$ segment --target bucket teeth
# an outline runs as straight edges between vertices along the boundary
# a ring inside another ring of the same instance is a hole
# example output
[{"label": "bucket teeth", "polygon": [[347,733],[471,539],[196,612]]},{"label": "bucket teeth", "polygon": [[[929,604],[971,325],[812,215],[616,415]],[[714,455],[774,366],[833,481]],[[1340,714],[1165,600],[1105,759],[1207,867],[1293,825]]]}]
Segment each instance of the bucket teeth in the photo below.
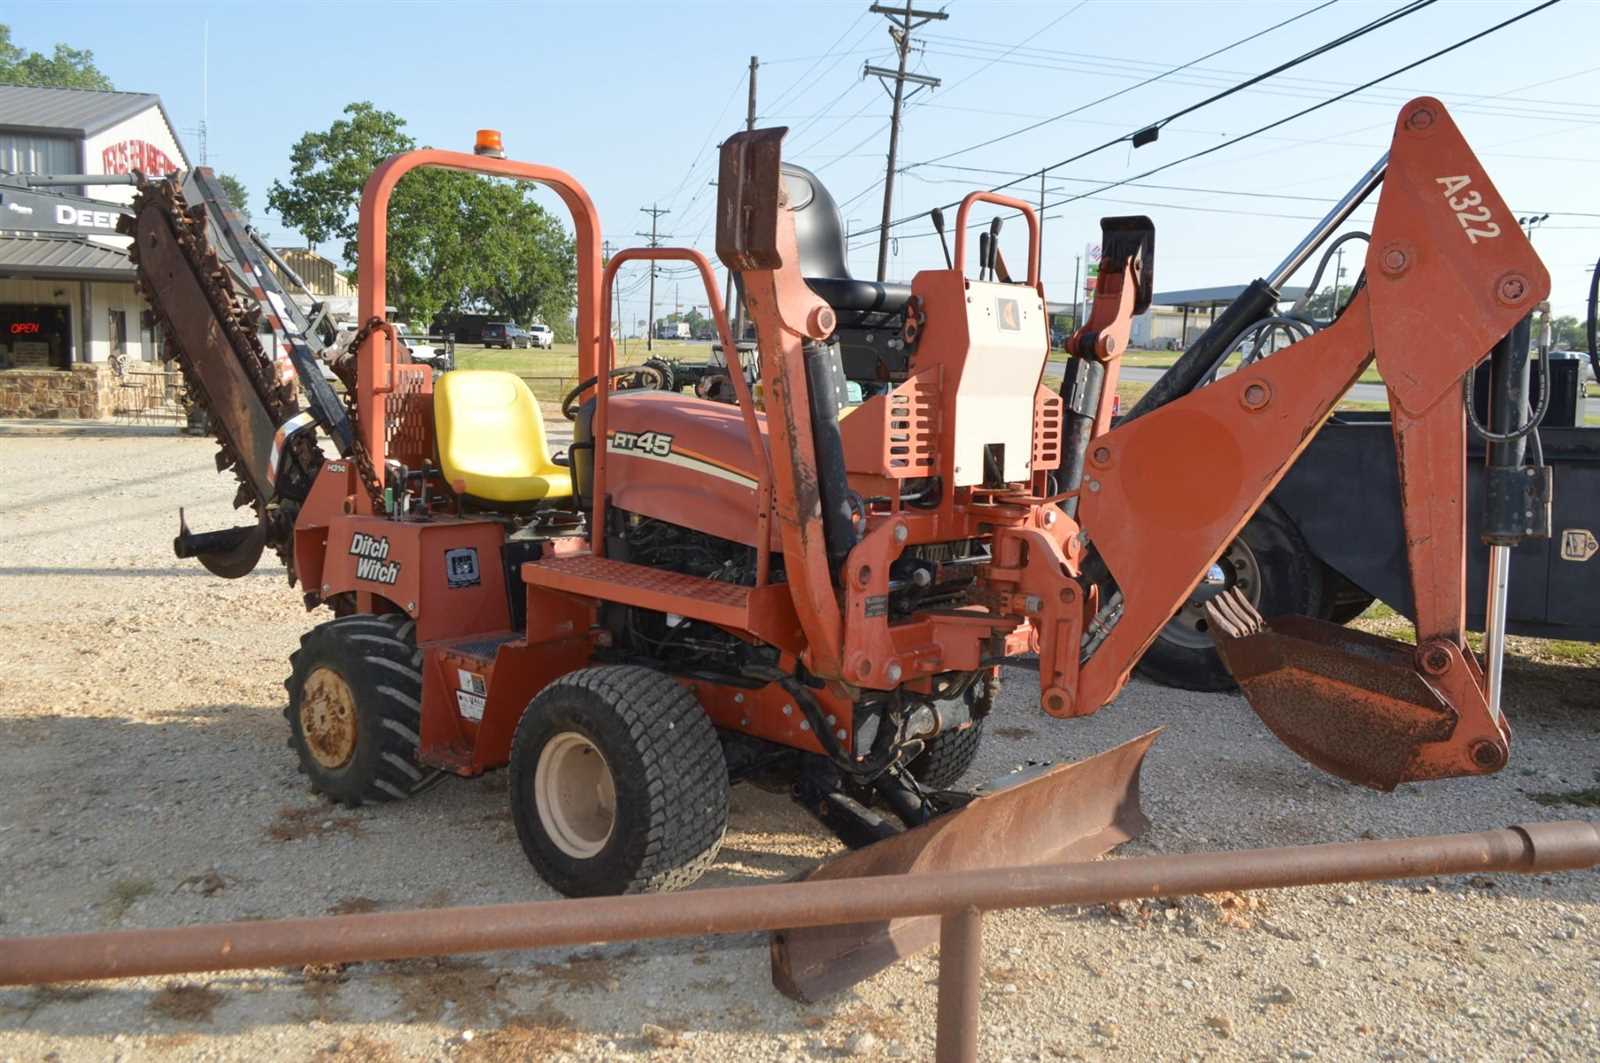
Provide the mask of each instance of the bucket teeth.
[{"label": "bucket teeth", "polygon": [[1206,603],[1205,612],[1209,623],[1230,638],[1242,638],[1261,633],[1265,626],[1265,621],[1250,601],[1236,588],[1228,588]]}]

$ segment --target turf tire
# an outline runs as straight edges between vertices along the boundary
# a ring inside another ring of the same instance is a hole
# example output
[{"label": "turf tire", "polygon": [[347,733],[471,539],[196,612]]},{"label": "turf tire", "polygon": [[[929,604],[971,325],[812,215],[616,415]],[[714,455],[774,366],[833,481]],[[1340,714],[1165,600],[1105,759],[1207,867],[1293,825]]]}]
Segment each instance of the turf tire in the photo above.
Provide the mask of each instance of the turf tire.
[{"label": "turf tire", "polygon": [[[532,700],[517,726],[510,759],[510,801],[519,839],[531,865],[550,886],[569,897],[673,891],[693,883],[713,864],[727,828],[729,793],[728,770],[716,731],[692,692],[662,673],[640,666],[610,665],[579,669],[552,682]],[[602,848],[592,857],[574,857],[557,845],[543,825],[535,803],[535,778],[542,750],[555,736],[574,731],[588,739],[607,761],[615,791],[615,822]]]}]

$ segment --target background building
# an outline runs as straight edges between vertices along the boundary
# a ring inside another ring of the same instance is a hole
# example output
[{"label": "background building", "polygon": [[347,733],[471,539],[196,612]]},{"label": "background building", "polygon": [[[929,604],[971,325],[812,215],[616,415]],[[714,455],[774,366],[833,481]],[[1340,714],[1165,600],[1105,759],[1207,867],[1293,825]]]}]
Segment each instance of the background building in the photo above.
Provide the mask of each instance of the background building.
[{"label": "background building", "polygon": [[31,187],[14,175],[166,174],[190,165],[160,99],[152,94],[0,86],[0,173],[13,177],[0,177],[0,367],[68,370],[75,364],[106,362],[113,354],[152,361],[156,354],[155,339],[126,254],[127,239],[114,232],[120,206],[132,200],[133,189],[125,183],[64,188]]},{"label": "background building", "polygon": [[166,373],[128,374],[130,365],[158,359],[158,340],[154,323],[135,287],[135,272],[126,251],[129,240],[116,232],[116,223],[135,193],[129,184],[42,186],[28,180],[39,176],[166,174],[191,165],[157,95],[0,85],[0,416],[97,417],[170,405],[173,388]]}]

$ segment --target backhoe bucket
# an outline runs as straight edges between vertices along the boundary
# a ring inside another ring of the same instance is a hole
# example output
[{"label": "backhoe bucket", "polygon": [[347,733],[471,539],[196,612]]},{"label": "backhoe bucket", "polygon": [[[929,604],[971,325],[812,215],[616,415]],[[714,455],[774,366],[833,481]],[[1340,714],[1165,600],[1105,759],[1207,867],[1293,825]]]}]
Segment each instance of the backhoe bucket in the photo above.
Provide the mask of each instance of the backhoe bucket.
[{"label": "backhoe bucket", "polygon": [[[1003,778],[960,810],[824,863],[806,876],[807,880],[862,878],[1089,860],[1142,833],[1149,824],[1141,809],[1138,790],[1140,767],[1158,729],[1084,761],[1034,769]],[[844,989],[938,941],[939,918],[926,916],[840,926],[823,926],[775,931],[770,938],[774,986],[793,999],[812,1002]]]},{"label": "backhoe bucket", "polygon": [[1450,739],[1458,723],[1458,713],[1416,669],[1416,647],[1304,616],[1284,616],[1267,623],[1243,597],[1227,592],[1206,605],[1210,629],[1221,658],[1239,684],[1253,710],[1285,745],[1315,766],[1348,781],[1383,790],[1430,775],[1418,772],[1422,747]]}]

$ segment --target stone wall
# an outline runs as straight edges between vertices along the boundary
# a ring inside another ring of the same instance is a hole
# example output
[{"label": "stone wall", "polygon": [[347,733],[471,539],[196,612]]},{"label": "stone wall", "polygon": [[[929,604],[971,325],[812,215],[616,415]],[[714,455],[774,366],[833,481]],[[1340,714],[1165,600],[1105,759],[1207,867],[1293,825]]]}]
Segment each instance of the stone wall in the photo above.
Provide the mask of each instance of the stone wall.
[{"label": "stone wall", "polygon": [[0,418],[103,418],[112,416],[117,407],[119,378],[110,366],[102,364],[76,364],[69,370],[28,370],[16,369],[0,371]]}]

